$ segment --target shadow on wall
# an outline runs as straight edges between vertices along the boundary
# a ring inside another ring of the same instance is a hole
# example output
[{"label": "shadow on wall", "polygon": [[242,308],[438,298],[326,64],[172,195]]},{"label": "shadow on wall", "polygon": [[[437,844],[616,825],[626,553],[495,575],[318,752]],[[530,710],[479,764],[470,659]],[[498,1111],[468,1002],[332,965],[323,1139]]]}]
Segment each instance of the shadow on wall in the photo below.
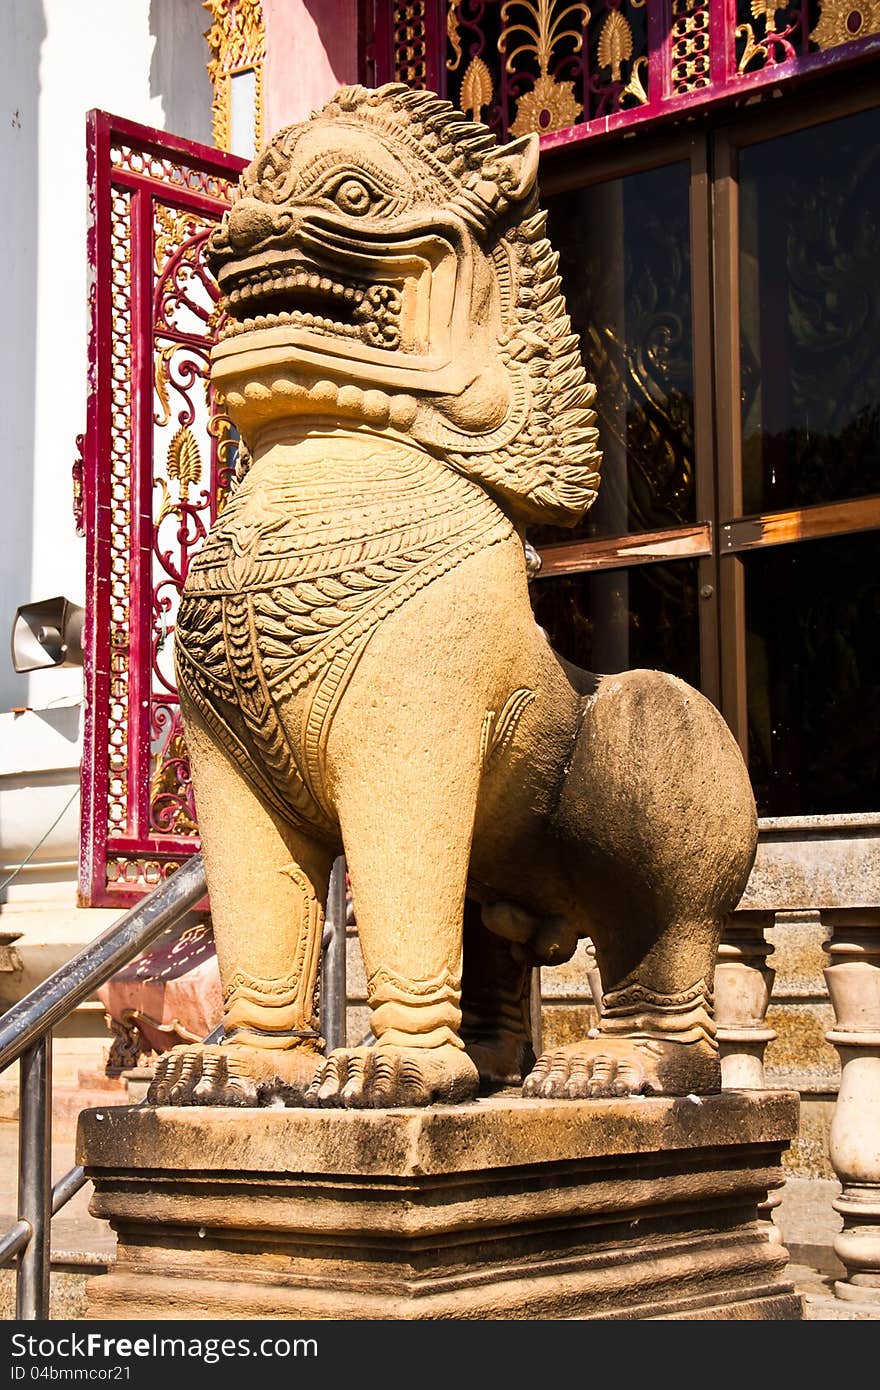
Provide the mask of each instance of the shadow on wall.
[{"label": "shadow on wall", "polygon": [[204,37],[209,21],[208,14],[196,0],[150,0],[150,33],[155,39],[150,72],[150,95],[162,99],[165,129],[170,133],[208,145],[212,144],[212,87],[205,68],[210,53]]},{"label": "shadow on wall", "polygon": [[3,540],[0,556],[0,712],[28,702],[27,680],[13,671],[9,654],[9,636],[16,607],[30,598],[33,549],[33,481],[35,436],[37,269],[38,244],[40,52],[47,31],[42,0],[6,0],[0,7],[0,167],[8,193],[0,225],[0,263],[3,267],[5,330],[0,337],[0,379],[3,383],[3,447],[0,451],[0,493],[3,497]]},{"label": "shadow on wall", "polygon": [[353,0],[332,0],[331,5],[325,0],[303,0],[304,7],[312,18],[326,53],[328,63],[340,85],[357,81],[357,7]]}]

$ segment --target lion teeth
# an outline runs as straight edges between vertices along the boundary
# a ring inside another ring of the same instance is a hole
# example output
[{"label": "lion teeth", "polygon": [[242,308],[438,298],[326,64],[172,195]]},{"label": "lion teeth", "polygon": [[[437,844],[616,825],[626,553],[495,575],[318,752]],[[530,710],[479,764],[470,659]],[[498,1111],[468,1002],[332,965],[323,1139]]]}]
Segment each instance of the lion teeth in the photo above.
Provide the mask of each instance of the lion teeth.
[{"label": "lion teeth", "polygon": [[[387,283],[370,284],[346,283],[316,268],[301,264],[290,266],[276,264],[251,270],[238,277],[224,296],[223,305],[229,317],[218,336],[225,339],[249,331],[288,327],[315,334],[351,338],[387,351],[396,350],[401,340],[399,321],[403,300],[400,287]],[[306,307],[274,310],[276,304],[284,302],[284,295],[304,298]],[[257,312],[271,305],[273,312]],[[335,307],[340,317],[331,316]]]}]

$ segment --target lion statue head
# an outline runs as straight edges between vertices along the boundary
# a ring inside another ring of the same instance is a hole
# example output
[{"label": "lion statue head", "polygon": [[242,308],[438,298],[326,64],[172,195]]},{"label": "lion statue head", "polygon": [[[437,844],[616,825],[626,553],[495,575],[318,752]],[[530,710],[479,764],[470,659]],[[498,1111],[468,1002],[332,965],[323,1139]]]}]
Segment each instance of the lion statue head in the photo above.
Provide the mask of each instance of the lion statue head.
[{"label": "lion statue head", "polygon": [[575,523],[595,498],[599,466],[592,386],[587,381],[560,290],[556,256],[545,236],[546,217],[537,203],[538,139],[530,135],[501,146],[489,130],[434,95],[394,84],[376,90],[347,86],[309,120],[281,130],[243,174],[237,198],[210,240],[208,252],[227,317],[213,355],[213,378],[248,444],[267,426],[294,416],[404,435],[487,488],[519,522]]}]

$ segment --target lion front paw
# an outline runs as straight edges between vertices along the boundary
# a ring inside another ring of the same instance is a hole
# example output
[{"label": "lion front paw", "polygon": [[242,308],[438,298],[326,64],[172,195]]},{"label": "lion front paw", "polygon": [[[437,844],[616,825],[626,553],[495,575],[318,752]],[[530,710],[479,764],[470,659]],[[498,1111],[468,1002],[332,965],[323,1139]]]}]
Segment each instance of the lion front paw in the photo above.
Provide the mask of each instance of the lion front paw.
[{"label": "lion front paw", "polygon": [[305,1096],[305,1104],[323,1107],[388,1108],[417,1106],[422,1107],[435,1103],[461,1103],[473,1099],[477,1094],[479,1079],[476,1067],[462,1050],[451,1045],[434,1048],[409,1048],[377,1044],[374,1048],[336,1049],[321,1064]]},{"label": "lion front paw", "polygon": [[183,1045],[173,1049],[159,1060],[147,1097],[147,1103],[154,1106],[177,1105],[256,1106],[261,1103],[261,1094],[267,1087],[280,1085],[304,1090],[314,1073],[316,1054],[298,1049],[264,1049],[233,1044],[215,1046]]}]

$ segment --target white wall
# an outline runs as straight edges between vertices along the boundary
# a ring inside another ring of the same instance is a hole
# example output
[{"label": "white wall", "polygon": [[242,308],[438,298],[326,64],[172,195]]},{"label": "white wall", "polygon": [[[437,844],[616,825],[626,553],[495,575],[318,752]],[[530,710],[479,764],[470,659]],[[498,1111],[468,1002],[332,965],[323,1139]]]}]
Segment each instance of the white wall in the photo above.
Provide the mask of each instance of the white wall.
[{"label": "white wall", "polygon": [[4,501],[0,552],[0,711],[27,704],[37,708],[81,694],[81,672],[55,669],[17,677],[8,658],[8,634],[16,605],[62,593],[80,603],[84,599],[84,545],[73,528],[71,477],[76,435],[85,428],[87,342],[85,113],[92,107],[209,142],[211,92],[205,69],[207,15],[198,0],[4,0],[0,7],[0,168],[5,205],[0,220],[0,265],[6,293],[2,354],[3,413],[0,454],[0,495]]},{"label": "white wall", "polygon": [[0,559],[0,711],[27,700],[27,685],[14,677],[6,650],[6,639],[15,605],[29,596],[31,574],[34,428],[35,324],[38,194],[37,161],[39,94],[37,78],[40,48],[46,31],[41,5],[34,0],[8,0],[0,9],[0,178],[4,192],[0,231],[0,263],[5,293],[5,314],[0,340],[0,382],[2,386],[2,419],[0,423],[0,496],[2,500]]},{"label": "white wall", "polygon": [[[0,895],[0,929],[25,932],[20,945],[44,972],[105,925],[106,914],[75,909],[78,805],[66,806],[77,783],[80,757],[79,708],[82,692],[82,671],[52,669],[26,677],[14,674],[9,655],[9,635],[15,607],[61,593],[82,604],[85,596],[85,544],[74,531],[71,475],[76,437],[86,426],[87,317],[85,116],[92,106],[210,144],[211,89],[205,68],[208,17],[199,0],[0,0],[0,263],[5,311],[0,343],[1,414],[0,419],[0,880],[63,814],[30,863]],[[22,705],[44,713],[14,715],[6,711]]]}]

